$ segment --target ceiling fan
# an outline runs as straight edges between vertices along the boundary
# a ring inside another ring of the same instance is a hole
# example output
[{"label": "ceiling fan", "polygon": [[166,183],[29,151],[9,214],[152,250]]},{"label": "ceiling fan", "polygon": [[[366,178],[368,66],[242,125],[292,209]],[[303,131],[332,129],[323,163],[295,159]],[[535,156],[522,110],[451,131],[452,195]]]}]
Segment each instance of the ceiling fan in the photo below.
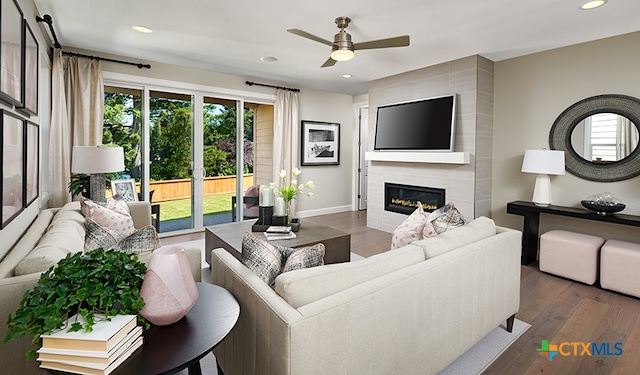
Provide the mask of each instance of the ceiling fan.
[{"label": "ceiling fan", "polygon": [[340,31],[334,37],[334,41],[332,42],[299,29],[288,29],[287,31],[291,33],[332,47],[332,51],[330,57],[321,67],[330,67],[336,64],[337,61],[346,61],[353,58],[355,50],[376,49],[383,48],[400,47],[409,46],[409,36],[407,35],[382,39],[359,43],[353,43],[351,39],[351,35],[345,31],[352,19],[344,16],[335,18],[335,22]]}]

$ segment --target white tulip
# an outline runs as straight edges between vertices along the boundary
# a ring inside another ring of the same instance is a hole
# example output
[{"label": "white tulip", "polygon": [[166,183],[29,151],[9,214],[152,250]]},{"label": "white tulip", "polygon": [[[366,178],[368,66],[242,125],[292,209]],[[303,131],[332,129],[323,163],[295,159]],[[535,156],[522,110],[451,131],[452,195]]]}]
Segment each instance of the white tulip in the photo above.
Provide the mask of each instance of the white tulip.
[{"label": "white tulip", "polygon": [[283,179],[285,179],[287,174],[285,170],[283,168],[280,172],[280,177]]},{"label": "white tulip", "polygon": [[292,176],[296,177],[297,176],[301,174],[302,172],[301,170],[296,167],[295,166],[292,170]]},{"label": "white tulip", "polygon": [[308,192],[307,195],[310,199],[311,198],[313,197],[313,192]]},{"label": "white tulip", "polygon": [[308,181],[305,185],[305,187],[309,189],[313,189],[315,187],[313,181]]}]

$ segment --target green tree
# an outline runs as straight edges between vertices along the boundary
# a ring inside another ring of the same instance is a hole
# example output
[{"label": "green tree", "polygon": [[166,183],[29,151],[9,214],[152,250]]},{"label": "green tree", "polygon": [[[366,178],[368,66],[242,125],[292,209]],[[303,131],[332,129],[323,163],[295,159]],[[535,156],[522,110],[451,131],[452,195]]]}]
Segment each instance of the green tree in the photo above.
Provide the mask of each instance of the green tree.
[{"label": "green tree", "polygon": [[151,134],[151,153],[150,157],[151,165],[151,180],[185,179],[191,177],[191,131],[192,127],[191,102],[177,99],[159,98],[151,98],[150,128]]},{"label": "green tree", "polygon": [[125,171],[113,175],[111,178],[117,178],[125,176],[131,176],[139,180],[140,176],[141,152],[141,104],[139,96],[115,92],[105,92],[104,97],[104,122],[102,143],[105,145],[121,146],[124,150],[125,162]]}]

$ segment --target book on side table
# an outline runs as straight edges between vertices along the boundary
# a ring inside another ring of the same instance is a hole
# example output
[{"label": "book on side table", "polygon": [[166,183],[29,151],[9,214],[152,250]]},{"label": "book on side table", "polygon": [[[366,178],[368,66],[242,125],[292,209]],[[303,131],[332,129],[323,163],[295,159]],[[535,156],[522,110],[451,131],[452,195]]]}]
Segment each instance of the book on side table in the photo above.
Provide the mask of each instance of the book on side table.
[{"label": "book on side table", "polygon": [[96,314],[96,323],[92,326],[93,332],[87,332],[83,329],[76,332],[68,332],[68,328],[76,321],[84,325],[85,319],[80,316],[73,316],[67,322],[64,329],[48,335],[42,335],[43,345],[37,352],[39,356],[40,366],[43,368],[90,375],[94,374],[107,375],[128,358],[143,342],[142,327],[137,326],[137,315],[117,315],[107,320],[98,320],[104,318]]}]

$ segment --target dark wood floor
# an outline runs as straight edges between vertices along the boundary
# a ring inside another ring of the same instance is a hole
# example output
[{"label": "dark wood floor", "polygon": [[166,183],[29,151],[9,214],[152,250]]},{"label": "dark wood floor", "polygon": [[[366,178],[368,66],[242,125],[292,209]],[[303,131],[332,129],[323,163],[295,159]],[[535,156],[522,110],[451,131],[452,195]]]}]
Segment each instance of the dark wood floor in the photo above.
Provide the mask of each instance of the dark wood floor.
[{"label": "dark wood floor", "polygon": [[[530,328],[487,369],[486,374],[640,374],[640,299],[606,291],[595,286],[589,286],[539,272],[537,265],[521,266],[521,303],[517,318],[531,324]],[[351,251],[366,257],[390,249],[391,234],[366,227],[366,211],[317,216],[304,219],[324,224],[351,233]],[[622,342],[623,355],[617,356],[556,356],[550,362],[537,353],[543,339],[555,345],[565,342],[594,342],[599,345],[604,342],[612,343]]]}]

